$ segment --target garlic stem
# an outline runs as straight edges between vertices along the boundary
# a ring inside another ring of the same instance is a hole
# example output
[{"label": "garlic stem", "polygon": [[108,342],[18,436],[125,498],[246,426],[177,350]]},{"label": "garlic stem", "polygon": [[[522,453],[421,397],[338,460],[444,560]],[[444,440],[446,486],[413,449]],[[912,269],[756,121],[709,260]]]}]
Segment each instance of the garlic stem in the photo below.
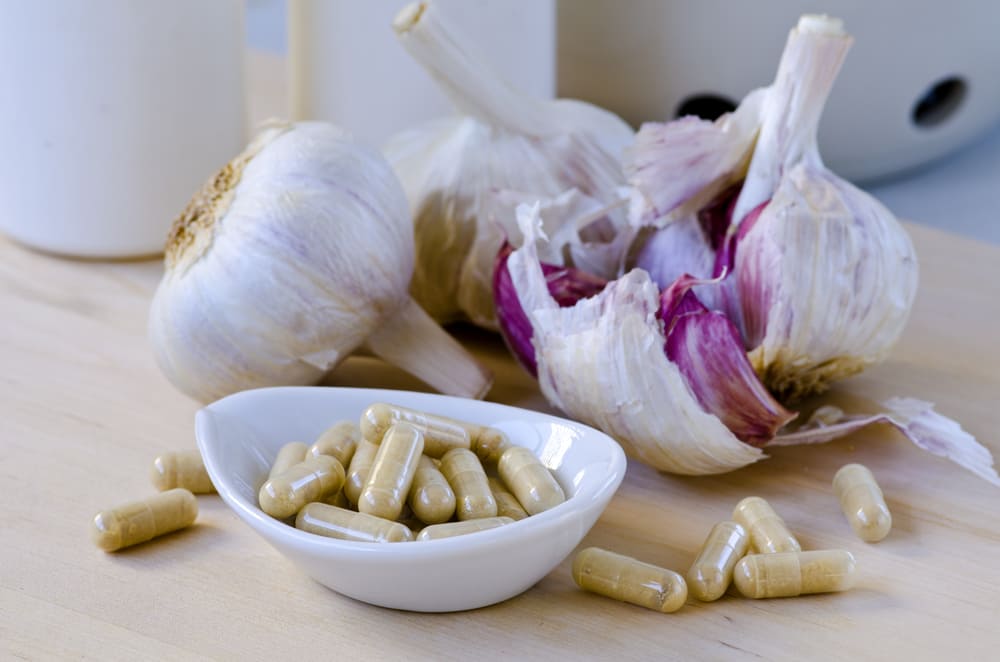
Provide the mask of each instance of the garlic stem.
[{"label": "garlic stem", "polygon": [[498,126],[520,134],[540,136],[556,130],[544,109],[544,103],[520,93],[513,89],[476,54],[474,48],[460,39],[460,31],[451,29],[442,18],[432,2],[418,2],[405,6],[394,19],[393,27],[401,44],[435,79],[458,110],[491,125]]},{"label": "garlic stem", "polygon": [[492,375],[480,365],[412,299],[408,298],[399,311],[384,322],[383,326],[368,337],[365,345],[378,357],[417,377],[442,393],[465,397],[482,398],[492,386]]},{"label": "garlic stem", "polygon": [[817,144],[817,130],[824,106],[853,39],[843,31],[842,21],[821,15],[805,15],[790,32],[774,82],[768,90],[762,113],[762,125],[743,188],[733,214],[732,233],[750,210],[769,200],[783,173],[797,163],[803,161],[818,167],[822,165]]}]

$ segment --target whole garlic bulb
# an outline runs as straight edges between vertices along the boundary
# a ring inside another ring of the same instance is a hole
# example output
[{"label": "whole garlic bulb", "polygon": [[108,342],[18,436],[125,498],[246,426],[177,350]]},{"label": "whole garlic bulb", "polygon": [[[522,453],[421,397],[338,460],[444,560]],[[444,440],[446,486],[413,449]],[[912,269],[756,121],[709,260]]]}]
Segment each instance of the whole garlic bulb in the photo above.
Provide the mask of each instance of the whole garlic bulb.
[{"label": "whole garlic bulb", "polygon": [[[693,118],[643,126],[625,164],[633,185],[645,196],[652,213],[670,223],[690,224],[693,211],[704,212],[705,204],[728,202],[716,217],[722,228],[712,275],[733,274],[725,281],[718,305],[740,329],[754,367],[771,391],[790,400],[825,390],[828,385],[883,359],[903,331],[917,290],[917,261],[907,232],[881,203],[824,168],[815,139],[822,109],[851,42],[839,20],[823,16],[804,16],[790,34],[773,85],[750,94],[735,112],[713,123]],[[655,258],[647,255],[641,265],[656,273]]]},{"label": "whole garlic bulb", "polygon": [[[619,157],[633,138],[632,129],[616,116],[589,104],[571,100],[541,101],[516,92],[484,65],[448,26],[433,2],[411,4],[401,11],[393,24],[402,45],[426,68],[453,102],[461,117],[433,121],[394,136],[383,149],[398,174],[413,210],[416,236],[416,266],[410,292],[434,318],[444,322],[464,318],[489,329],[496,326],[492,295],[493,261],[505,238],[516,239],[519,235],[511,217],[492,213],[492,197],[497,190],[513,190],[551,199],[570,188],[602,201],[616,199],[616,189],[624,184]],[[610,213],[610,234],[625,224],[624,213]]]},{"label": "whole garlic bulb", "polygon": [[414,303],[407,291],[413,267],[413,236],[406,199],[390,167],[377,151],[359,144],[343,131],[329,124],[306,122],[271,125],[197,193],[172,228],[165,251],[165,273],[151,305],[149,332],[156,359],[169,380],[182,391],[204,402],[244,389],[260,386],[315,383],[355,349],[366,344],[372,351],[447,393],[480,397],[491,383],[488,374]]}]

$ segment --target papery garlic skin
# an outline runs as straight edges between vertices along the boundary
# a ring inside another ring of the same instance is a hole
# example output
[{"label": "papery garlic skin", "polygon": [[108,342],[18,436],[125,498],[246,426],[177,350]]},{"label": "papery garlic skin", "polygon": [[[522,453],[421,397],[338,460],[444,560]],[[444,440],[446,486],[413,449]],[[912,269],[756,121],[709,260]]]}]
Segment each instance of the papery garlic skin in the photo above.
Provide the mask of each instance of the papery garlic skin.
[{"label": "papery garlic skin", "polygon": [[166,270],[151,305],[149,332],[154,354],[163,372],[179,389],[201,401],[209,401],[239,390],[262,386],[314,383],[369,338],[393,332],[415,345],[430,345],[450,358],[451,375],[442,367],[421,365],[424,359],[414,350],[401,365],[438,388],[460,395],[479,396],[489,387],[489,376],[449,336],[435,326],[408,296],[407,289],[413,266],[413,239],[406,198],[386,161],[375,150],[356,143],[347,133],[326,123],[273,124],[201,190],[174,224],[166,249]]},{"label": "papery garlic skin", "polygon": [[[616,116],[591,105],[571,100],[542,101],[525,96],[510,88],[472,54],[473,50],[450,29],[436,4],[428,2],[406,6],[393,23],[402,45],[430,72],[463,117],[434,121],[396,135],[382,149],[399,176],[413,211],[416,238],[416,264],[411,293],[434,318],[443,322],[466,318],[485,328],[497,328],[492,297],[493,260],[505,239],[519,237],[512,220],[492,213],[492,196],[499,190],[521,191],[542,198],[554,198],[571,187],[601,201],[617,200],[617,189],[625,183],[618,159],[633,137],[632,129]],[[624,213],[613,215],[620,227],[625,225]]]},{"label": "papery garlic skin", "polygon": [[788,173],[754,225],[737,244],[734,275],[751,362],[769,389],[789,400],[825,390],[830,383],[856,373],[884,359],[904,329],[917,289],[917,263],[914,249],[904,229],[878,201],[825,171],[809,171],[810,166],[802,163]]},{"label": "papery garlic skin", "polygon": [[539,383],[545,397],[568,415],[603,430],[620,442],[629,454],[661,470],[684,474],[709,474],[730,471],[766,457],[759,449],[738,440],[720,419],[704,411],[676,365],[665,357],[663,328],[658,319],[659,290],[643,270],[633,270],[592,297],[562,309],[549,294],[535,244],[543,238],[537,207],[518,207],[518,220],[526,238],[523,246],[508,257],[507,266],[518,298],[534,329],[533,340]]}]

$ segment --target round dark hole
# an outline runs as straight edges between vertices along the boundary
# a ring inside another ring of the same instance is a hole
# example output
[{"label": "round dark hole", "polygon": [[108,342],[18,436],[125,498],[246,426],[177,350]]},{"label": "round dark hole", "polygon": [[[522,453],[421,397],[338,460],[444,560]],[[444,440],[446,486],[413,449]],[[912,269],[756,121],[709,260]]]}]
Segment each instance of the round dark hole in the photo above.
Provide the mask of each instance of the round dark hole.
[{"label": "round dark hole", "polygon": [[675,116],[680,117],[694,115],[707,120],[714,120],[723,114],[734,111],[737,105],[731,100],[722,96],[711,94],[701,94],[688,97],[682,101],[677,110]]},{"label": "round dark hole", "polygon": [[917,101],[912,112],[912,122],[920,128],[929,128],[937,126],[952,116],[961,104],[966,94],[967,85],[960,77],[948,77],[933,84]]}]

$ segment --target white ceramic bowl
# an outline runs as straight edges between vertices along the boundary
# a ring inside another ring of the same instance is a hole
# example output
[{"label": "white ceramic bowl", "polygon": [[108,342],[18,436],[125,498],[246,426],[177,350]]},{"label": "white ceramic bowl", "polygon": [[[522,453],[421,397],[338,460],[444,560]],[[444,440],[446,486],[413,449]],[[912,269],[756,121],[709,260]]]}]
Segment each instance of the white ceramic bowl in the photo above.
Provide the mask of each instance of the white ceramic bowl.
[{"label": "white ceramic bowl", "polygon": [[[495,603],[524,592],[547,574],[571,552],[600,516],[625,476],[626,462],[622,449],[610,437],[590,427],[553,416],[498,404],[415,392],[349,388],[281,387],[246,391],[221,399],[196,413],[196,438],[209,474],[222,498],[244,522],[314,579],[340,593],[371,604],[400,609],[434,612],[470,609]],[[310,442],[337,420],[356,420],[369,404],[386,402],[493,426],[505,431],[514,443],[532,448],[555,475],[569,497],[566,502],[550,510],[503,527],[459,537],[422,542],[377,544],[344,541],[302,532],[264,514],[257,506],[257,493],[280,446],[292,440]]]}]

